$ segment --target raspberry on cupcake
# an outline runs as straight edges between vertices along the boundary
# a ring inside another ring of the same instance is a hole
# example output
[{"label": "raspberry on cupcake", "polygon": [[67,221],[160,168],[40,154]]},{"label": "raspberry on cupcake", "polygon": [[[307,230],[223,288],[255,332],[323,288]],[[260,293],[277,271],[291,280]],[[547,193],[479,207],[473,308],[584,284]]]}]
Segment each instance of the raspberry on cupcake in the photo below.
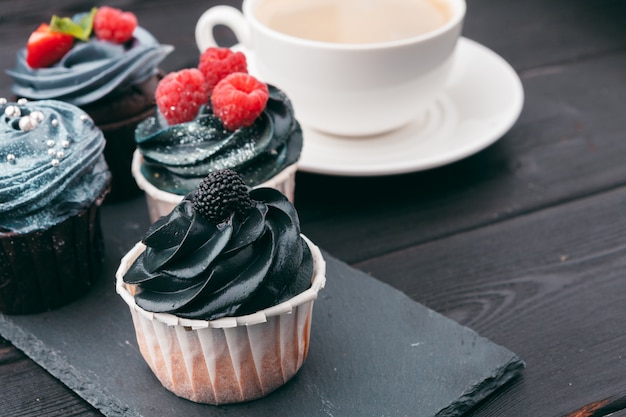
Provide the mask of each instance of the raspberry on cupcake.
[{"label": "raspberry on cupcake", "polygon": [[124,43],[132,39],[134,31],[137,27],[137,17],[131,12],[125,12],[119,9],[106,6],[98,8],[93,8],[91,12],[74,19],[68,18],[61,18],[55,15],[52,18],[50,24],[42,23],[29,37],[26,50],[26,61],[31,68],[42,68],[49,67],[58,62],[73,48],[75,40],[86,42],[93,33],[97,39],[117,43]]},{"label": "raspberry on cupcake", "polygon": [[240,52],[235,52],[228,48],[223,48],[215,47],[213,48],[208,48],[201,54],[198,69],[203,73],[207,87],[208,92],[211,93],[213,89],[221,79],[232,73],[240,72],[247,73],[247,63],[245,55]]},{"label": "raspberry on cupcake", "polygon": [[155,95],[159,115],[140,124],[135,132],[138,149],[133,160],[133,174],[139,187],[145,191],[152,222],[166,214],[211,171],[228,168],[236,171],[248,187],[268,186],[277,188],[293,201],[296,165],[302,149],[302,132],[289,99],[282,91],[248,74],[244,55],[225,48],[209,48],[201,54],[198,68],[187,68],[167,75],[160,82]]},{"label": "raspberry on cupcake", "polygon": [[162,45],[145,29],[138,25],[137,17],[131,12],[107,6],[100,6],[66,17],[55,15],[47,22],[41,23],[32,33],[22,49],[17,51],[15,67],[6,71],[13,80],[12,91],[16,98],[35,100],[54,99],[72,104],[87,112],[106,137],[105,157],[112,173],[112,187],[109,200],[124,200],[140,193],[133,179],[130,170],[133,153],[135,149],[134,130],[139,122],[155,114],[154,93],[158,82],[162,75],[159,65],[173,49],[170,45]]},{"label": "raspberry on cupcake", "polygon": [[190,121],[196,117],[201,106],[207,103],[208,94],[202,73],[199,70],[191,68],[168,74],[160,81],[155,92],[155,97],[158,108],[169,124],[173,125]]},{"label": "raspberry on cupcake", "polygon": [[232,130],[242,127],[250,127],[260,115],[266,106],[269,94],[268,88],[266,84],[261,82],[252,76],[244,73],[234,73],[225,77],[216,85],[211,96],[211,104],[214,112],[222,121],[227,129]]},{"label": "raspberry on cupcake", "polygon": [[213,88],[207,89],[205,76],[199,69],[191,68],[168,74],[160,81],[155,94],[156,103],[161,113],[170,125],[178,124],[191,121],[196,118],[201,107],[207,104],[209,97],[213,113],[220,119],[227,130],[234,131],[242,127],[250,127],[261,114],[265,108],[269,97],[269,91],[267,85],[249,74],[242,72],[235,72],[229,73],[219,80]]},{"label": "raspberry on cupcake", "polygon": [[136,16],[131,12],[126,11],[106,6],[102,6],[97,11],[94,18],[93,27],[95,34],[99,39],[112,41],[118,43],[124,43],[132,39],[135,30],[138,24]]}]

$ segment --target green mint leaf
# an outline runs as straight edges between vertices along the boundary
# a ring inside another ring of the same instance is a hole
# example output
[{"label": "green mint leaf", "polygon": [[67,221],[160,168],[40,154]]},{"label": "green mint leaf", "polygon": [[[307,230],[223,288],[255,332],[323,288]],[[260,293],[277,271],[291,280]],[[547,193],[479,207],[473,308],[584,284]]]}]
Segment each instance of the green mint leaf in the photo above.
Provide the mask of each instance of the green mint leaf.
[{"label": "green mint leaf", "polygon": [[94,19],[98,9],[94,6],[89,13],[86,13],[79,18],[77,23],[87,34],[87,39],[91,35]]},{"label": "green mint leaf", "polygon": [[61,18],[53,14],[50,24],[50,30],[71,35],[80,40],[84,41],[88,41],[92,31],[94,18],[98,8],[94,7],[89,13],[85,13],[75,16],[75,19],[67,17]]}]

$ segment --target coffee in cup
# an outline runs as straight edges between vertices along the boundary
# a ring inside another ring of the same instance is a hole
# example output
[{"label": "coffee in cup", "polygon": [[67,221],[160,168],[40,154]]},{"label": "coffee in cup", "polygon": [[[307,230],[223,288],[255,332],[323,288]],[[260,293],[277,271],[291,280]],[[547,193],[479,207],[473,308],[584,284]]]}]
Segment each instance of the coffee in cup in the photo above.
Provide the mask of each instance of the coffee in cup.
[{"label": "coffee in cup", "polygon": [[452,15],[450,8],[446,3],[439,0],[321,0],[308,2],[287,0],[266,0],[267,6],[257,8],[256,17],[260,22],[271,29],[289,36],[321,42],[338,43],[374,43],[395,41],[418,36],[431,32],[447,23]]},{"label": "coffee in cup", "polygon": [[450,70],[456,44],[461,32],[466,6],[464,0],[243,0],[242,11],[228,6],[216,6],[207,10],[196,24],[196,40],[200,51],[217,44],[213,36],[213,27],[224,24],[233,31],[259,78],[282,89],[292,100],[296,116],[304,126],[335,135],[356,136],[376,135],[401,127],[418,117],[442,92]]}]

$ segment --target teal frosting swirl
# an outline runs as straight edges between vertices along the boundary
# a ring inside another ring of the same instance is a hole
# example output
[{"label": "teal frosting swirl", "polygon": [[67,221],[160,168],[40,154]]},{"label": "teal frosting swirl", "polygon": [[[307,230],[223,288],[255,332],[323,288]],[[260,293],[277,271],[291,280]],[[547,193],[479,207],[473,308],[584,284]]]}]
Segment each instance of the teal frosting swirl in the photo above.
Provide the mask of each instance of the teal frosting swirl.
[{"label": "teal frosting swirl", "polygon": [[196,188],[205,176],[214,171],[227,168],[236,171],[249,187],[257,186],[268,180],[299,159],[302,148],[302,130],[294,115],[292,104],[286,95],[274,86],[269,85],[269,99],[265,110],[252,126],[231,131],[226,130],[219,119],[214,115],[208,107],[203,108],[196,119],[190,122],[170,126],[160,115],[145,120],[137,127],[135,136],[138,148],[144,159],[141,169],[143,176],[158,189],[183,196]]},{"label": "teal frosting swirl", "polygon": [[[71,104],[50,100],[42,100],[23,104],[11,103],[0,104],[0,232],[14,232],[23,233],[46,229],[65,220],[89,206],[108,189],[110,174],[102,154],[105,141],[102,133],[84,112]],[[32,129],[20,127],[20,119],[37,119],[31,125]]]},{"label": "teal frosting swirl", "polygon": [[17,51],[17,62],[15,68],[5,71],[13,79],[12,92],[18,97],[26,97],[33,100],[48,99],[62,100],[78,106],[90,104],[110,94],[125,90],[131,86],[139,84],[158,73],[158,65],[174,48],[168,45],[162,45],[145,29],[136,27],[132,40],[123,44],[118,44],[91,37],[88,42],[76,42],[75,46],[57,63],[50,67],[33,69],[26,62],[26,48]]},{"label": "teal frosting swirl", "polygon": [[211,320],[226,316],[238,316],[252,313],[289,299],[310,287],[313,270],[312,254],[301,235],[298,217],[293,205],[279,191],[269,188],[258,188],[249,193],[255,205],[241,218],[234,216],[215,226],[192,208],[191,195],[187,195],[171,213],[151,226],[143,240],[147,247],[131,266],[123,278],[126,283],[138,285],[139,290],[135,297],[137,305],[148,311],[171,313],[184,318]]}]

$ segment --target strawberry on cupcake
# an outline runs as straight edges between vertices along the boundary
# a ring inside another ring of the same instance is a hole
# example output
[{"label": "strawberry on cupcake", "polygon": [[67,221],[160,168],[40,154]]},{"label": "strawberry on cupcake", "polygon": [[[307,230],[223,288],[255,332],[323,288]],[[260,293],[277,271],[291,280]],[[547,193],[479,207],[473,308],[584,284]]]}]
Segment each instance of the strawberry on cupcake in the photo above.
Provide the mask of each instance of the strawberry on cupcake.
[{"label": "strawberry on cupcake", "polygon": [[102,6],[68,17],[62,17],[61,13],[38,25],[25,42],[25,46],[17,51],[15,67],[5,72],[13,79],[12,92],[15,99],[25,98],[31,101],[49,99],[67,102],[83,109],[103,132],[106,138],[105,158],[113,175],[110,200],[124,200],[140,193],[131,175],[130,167],[135,146],[134,131],[139,122],[155,114],[154,92],[162,74],[159,65],[174,48],[168,45],[162,45],[145,29],[139,25],[137,16],[131,12],[107,6]]},{"label": "strawberry on cupcake", "polygon": [[74,19],[67,17],[63,18],[53,15],[50,24],[42,23],[29,37],[26,50],[26,61],[31,68],[45,68],[57,63],[71,50],[74,45],[75,41],[88,41],[93,34],[97,39],[122,44],[132,39],[134,32],[138,25],[136,16],[131,12],[125,12],[119,9],[105,6],[98,8],[94,8],[88,13],[80,15]]}]

